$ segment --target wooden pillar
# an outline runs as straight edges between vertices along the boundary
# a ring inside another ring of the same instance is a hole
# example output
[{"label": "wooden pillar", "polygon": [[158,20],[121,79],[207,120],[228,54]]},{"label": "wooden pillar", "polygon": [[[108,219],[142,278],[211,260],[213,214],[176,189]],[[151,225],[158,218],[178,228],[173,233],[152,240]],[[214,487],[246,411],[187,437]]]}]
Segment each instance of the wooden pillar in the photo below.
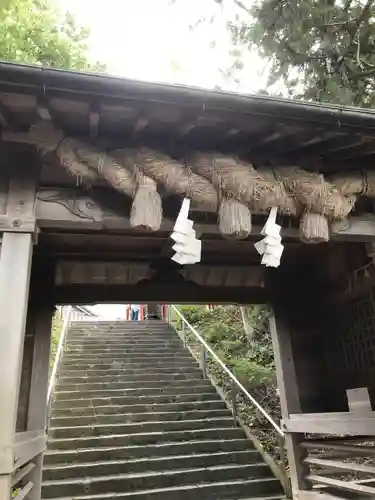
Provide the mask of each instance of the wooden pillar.
[{"label": "wooden pillar", "polygon": [[25,325],[26,319],[33,243],[31,234],[5,233],[2,239],[0,261],[0,402],[0,500],[6,500],[10,499],[12,473],[14,464],[13,447],[15,440],[19,393],[24,341]]},{"label": "wooden pillar", "polygon": [[[35,307],[33,317],[34,340],[32,369],[27,426],[27,431],[45,431],[47,404],[46,406],[49,377],[50,349],[53,312],[53,307],[46,302]],[[41,496],[42,471],[43,463],[43,453],[41,453],[34,459],[35,467],[29,477],[29,479],[34,485],[28,497],[29,500],[40,500]]]},{"label": "wooden pillar", "polygon": [[35,219],[35,206],[38,172],[31,160],[21,156],[15,159],[14,164],[9,166],[9,182],[4,180],[7,174],[5,164],[0,177],[0,235],[1,241],[0,264],[0,500],[7,500],[11,499],[12,475],[24,458],[25,462],[30,451],[29,442],[35,443],[32,436],[23,433],[16,435],[16,429],[26,321],[28,303],[33,246],[36,232]]},{"label": "wooden pillar", "polygon": [[[274,314],[270,319],[270,327],[274,351],[276,370],[280,399],[282,418],[288,418],[290,414],[301,413],[300,397],[294,363],[291,337],[285,313],[282,309],[275,308]],[[291,480],[293,499],[299,499],[303,491],[310,490],[311,486],[304,479],[307,471],[302,461],[304,457],[304,451],[299,445],[305,434],[285,433],[285,442],[288,456],[289,468]]]}]

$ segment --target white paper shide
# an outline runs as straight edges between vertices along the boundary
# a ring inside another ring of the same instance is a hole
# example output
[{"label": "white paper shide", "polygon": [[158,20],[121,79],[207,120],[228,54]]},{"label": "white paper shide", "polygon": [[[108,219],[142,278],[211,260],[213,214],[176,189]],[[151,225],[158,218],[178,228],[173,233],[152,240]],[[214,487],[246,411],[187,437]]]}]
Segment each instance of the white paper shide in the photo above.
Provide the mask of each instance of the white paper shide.
[{"label": "white paper shide", "polygon": [[279,267],[281,258],[284,248],[284,247],[281,243],[281,237],[280,233],[281,229],[280,225],[276,224],[277,207],[272,207],[266,223],[261,232],[265,237],[254,245],[258,253],[263,256],[262,259],[261,264],[269,267]]},{"label": "white paper shide", "polygon": [[201,241],[196,238],[196,233],[193,227],[193,221],[188,218],[190,207],[190,199],[185,198],[182,203],[182,205],[174,226],[171,238],[175,243],[172,248],[175,253],[171,259],[181,265],[194,264],[201,261]]}]

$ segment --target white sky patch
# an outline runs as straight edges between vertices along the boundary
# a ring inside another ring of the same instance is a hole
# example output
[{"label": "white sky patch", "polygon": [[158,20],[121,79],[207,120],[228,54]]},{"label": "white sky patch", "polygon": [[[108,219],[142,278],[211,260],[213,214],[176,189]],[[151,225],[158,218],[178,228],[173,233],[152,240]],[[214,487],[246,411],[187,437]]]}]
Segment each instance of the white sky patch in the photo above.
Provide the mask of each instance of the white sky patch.
[{"label": "white sky patch", "polygon": [[[108,0],[104,2],[96,0],[58,0],[62,9],[71,11],[79,23],[91,29],[90,56],[106,64],[109,74],[147,81],[176,83],[211,88],[218,86],[224,89],[251,93],[266,85],[266,76],[263,61],[255,54],[247,52],[245,66],[240,85],[223,78],[221,71],[231,64],[230,48],[231,42],[225,21],[226,17],[213,0],[177,0],[172,6],[169,0]],[[192,30],[191,26],[201,17],[210,18],[215,14],[216,21],[211,24],[205,23]]]},{"label": "white sky patch", "polygon": [[107,320],[126,319],[126,312],[125,305],[115,304],[98,304],[100,305],[89,306],[85,306],[90,310],[96,314],[101,320]]}]

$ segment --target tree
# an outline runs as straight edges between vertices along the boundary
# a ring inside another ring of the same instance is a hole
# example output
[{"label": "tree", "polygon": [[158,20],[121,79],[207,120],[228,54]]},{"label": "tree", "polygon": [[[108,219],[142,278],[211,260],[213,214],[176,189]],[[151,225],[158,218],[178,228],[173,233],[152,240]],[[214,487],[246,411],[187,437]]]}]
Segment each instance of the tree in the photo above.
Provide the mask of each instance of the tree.
[{"label": "tree", "polygon": [[89,32],[86,28],[79,27],[70,13],[62,14],[52,0],[1,0],[0,7],[0,59],[19,63],[38,64],[51,67],[91,71],[104,71],[104,66],[96,62],[90,62],[87,54],[88,50],[87,44]]},{"label": "tree", "polygon": [[225,5],[232,4],[232,9],[237,9],[236,15],[227,23],[236,45],[253,49],[255,45],[262,56],[270,61],[270,77],[269,86],[282,79],[290,97],[301,97],[314,100],[365,106],[372,106],[375,101],[375,0],[215,0],[217,4]]}]

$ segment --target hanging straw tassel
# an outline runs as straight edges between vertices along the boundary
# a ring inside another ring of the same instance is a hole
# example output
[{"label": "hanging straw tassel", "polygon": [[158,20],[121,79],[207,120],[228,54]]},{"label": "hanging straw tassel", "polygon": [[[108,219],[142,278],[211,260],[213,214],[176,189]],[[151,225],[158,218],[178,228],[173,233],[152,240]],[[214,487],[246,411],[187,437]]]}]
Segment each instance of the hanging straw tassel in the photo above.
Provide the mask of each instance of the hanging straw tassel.
[{"label": "hanging straw tassel", "polygon": [[311,244],[315,244],[328,242],[330,238],[330,232],[327,217],[321,214],[312,212],[307,212],[301,216],[299,231],[301,240],[306,243]]},{"label": "hanging straw tassel", "polygon": [[163,214],[161,197],[157,190],[157,183],[149,177],[147,177],[140,173],[138,181],[138,187],[133,200],[130,218],[130,223],[131,227],[139,227],[151,231],[155,231],[159,230],[161,225]]},{"label": "hanging straw tassel", "polygon": [[251,217],[251,213],[248,207],[236,200],[228,197],[224,197],[221,202],[219,209],[219,230],[223,237],[230,239],[242,239],[246,238],[250,235],[252,227]]}]

